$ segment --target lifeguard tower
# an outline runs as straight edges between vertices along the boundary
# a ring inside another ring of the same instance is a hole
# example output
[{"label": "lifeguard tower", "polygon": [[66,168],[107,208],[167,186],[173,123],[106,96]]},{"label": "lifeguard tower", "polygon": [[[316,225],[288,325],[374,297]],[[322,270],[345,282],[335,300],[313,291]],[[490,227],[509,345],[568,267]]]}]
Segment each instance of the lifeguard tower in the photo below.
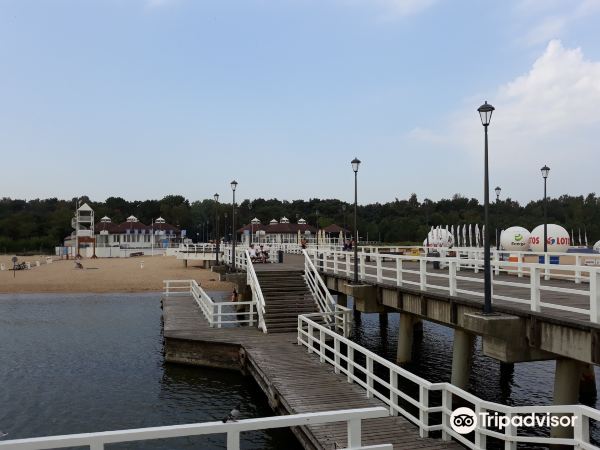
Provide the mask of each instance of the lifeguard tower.
[{"label": "lifeguard tower", "polygon": [[91,243],[93,247],[93,253],[92,258],[96,258],[95,244],[96,242],[94,231],[94,212],[90,206],[86,203],[85,203],[76,210],[75,215],[72,220],[72,226],[74,229],[76,253],[77,257],[81,257],[80,248],[82,243]]}]

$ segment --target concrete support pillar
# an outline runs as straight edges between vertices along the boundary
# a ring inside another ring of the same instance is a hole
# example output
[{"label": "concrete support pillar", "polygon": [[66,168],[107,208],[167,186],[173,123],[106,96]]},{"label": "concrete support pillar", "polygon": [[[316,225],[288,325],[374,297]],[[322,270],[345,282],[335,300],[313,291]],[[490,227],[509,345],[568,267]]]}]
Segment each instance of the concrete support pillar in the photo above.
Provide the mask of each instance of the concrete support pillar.
[{"label": "concrete support pillar", "polygon": [[582,372],[580,382],[580,397],[586,399],[593,399],[597,397],[596,377],[595,375],[594,366],[591,364],[584,364],[582,368]]},{"label": "concrete support pillar", "polygon": [[463,330],[456,328],[454,332],[452,366],[451,383],[458,387],[466,390],[468,386],[474,347],[475,336]]},{"label": "concrete support pillar", "polygon": [[423,320],[415,317],[414,319],[413,328],[414,334],[417,338],[421,339],[423,336]]},{"label": "concrete support pillar", "polygon": [[411,362],[412,358],[413,334],[414,330],[415,318],[409,314],[405,313],[400,313],[398,340],[396,361],[399,364]]},{"label": "concrete support pillar", "polygon": [[379,322],[380,328],[387,328],[388,322],[388,314],[386,313],[379,313]]},{"label": "concrete support pillar", "polygon": [[[556,364],[554,386],[554,392],[553,405],[568,405],[578,403],[579,395],[580,383],[579,383],[585,364],[575,360],[569,359],[557,359]],[[573,437],[573,431],[571,427],[554,427],[551,431],[551,437]]]},{"label": "concrete support pillar", "polygon": [[337,304],[342,306],[347,307],[348,302],[348,298],[347,294],[339,293],[337,295]]}]

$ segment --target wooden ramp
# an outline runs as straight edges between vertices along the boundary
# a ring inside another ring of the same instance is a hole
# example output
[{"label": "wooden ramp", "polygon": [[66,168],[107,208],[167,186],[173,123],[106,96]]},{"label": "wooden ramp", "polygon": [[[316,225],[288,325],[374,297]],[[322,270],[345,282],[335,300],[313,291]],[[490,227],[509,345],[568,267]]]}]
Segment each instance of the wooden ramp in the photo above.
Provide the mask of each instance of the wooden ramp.
[{"label": "wooden ramp", "polygon": [[[271,406],[280,414],[299,413],[386,405],[378,400],[366,397],[365,391],[355,384],[349,384],[344,376],[335,373],[330,365],[320,363],[318,357],[307,353],[306,349],[296,344],[296,333],[263,334],[255,328],[243,327],[221,328],[210,328],[191,297],[170,297],[163,299],[163,312],[166,361],[225,368],[240,369],[253,376],[267,397]],[[395,449],[457,449],[463,447],[453,442],[445,442],[440,439],[420,438],[417,427],[401,417],[388,417],[363,421],[363,445],[393,443]],[[344,423],[305,427],[293,431],[305,449],[332,449],[346,446],[346,429]]]}]

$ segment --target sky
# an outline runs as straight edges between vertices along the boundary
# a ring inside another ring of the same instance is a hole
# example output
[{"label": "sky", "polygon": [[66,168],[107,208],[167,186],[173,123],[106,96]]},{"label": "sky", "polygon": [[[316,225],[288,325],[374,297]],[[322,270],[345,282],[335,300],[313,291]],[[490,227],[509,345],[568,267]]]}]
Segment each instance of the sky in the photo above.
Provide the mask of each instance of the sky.
[{"label": "sky", "polygon": [[210,198],[217,191],[223,200],[231,196],[230,180],[238,180],[237,199],[270,198],[288,199],[335,198],[353,202],[354,178],[350,162],[356,156],[362,161],[358,175],[359,203],[387,202],[416,193],[419,200],[449,198],[457,193],[483,200],[483,129],[476,109],[486,100],[496,108],[489,129],[490,187],[501,186],[502,197],[527,202],[543,195],[542,165],[549,165],[548,195],[584,195],[597,190],[600,155],[597,134],[600,128],[600,0],[510,0],[499,2],[437,0],[0,0],[0,196],[27,199],[87,195],[99,202],[112,195],[138,201],[178,193],[192,200]]}]

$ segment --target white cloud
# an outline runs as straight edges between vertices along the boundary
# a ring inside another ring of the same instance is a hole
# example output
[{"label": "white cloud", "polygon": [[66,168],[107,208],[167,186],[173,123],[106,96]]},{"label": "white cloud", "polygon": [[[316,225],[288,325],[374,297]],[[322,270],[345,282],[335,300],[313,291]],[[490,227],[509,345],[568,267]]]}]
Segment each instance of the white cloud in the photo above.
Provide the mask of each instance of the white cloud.
[{"label": "white cloud", "polygon": [[[597,142],[600,129],[600,62],[587,60],[580,48],[566,48],[556,39],[549,43],[541,56],[537,58],[528,72],[499,87],[486,99],[496,107],[489,130],[490,136],[490,162],[492,169],[492,183],[511,184],[506,193],[513,198],[528,199],[537,197],[540,183],[539,168],[546,163],[552,168],[554,193],[587,193],[597,189],[597,176],[600,159]],[[410,133],[409,138],[416,139],[435,148],[443,142],[477,170],[482,162],[483,131],[476,109],[485,98],[468,109],[459,109],[447,119],[447,126],[440,130],[429,130],[417,129]]]},{"label": "white cloud", "polygon": [[526,45],[537,45],[542,43],[546,44],[549,40],[562,37],[569,28],[575,25],[578,20],[586,18],[593,14],[600,12],[600,0],[581,0],[565,2],[559,2],[555,0],[520,0],[515,7],[515,12],[518,17],[525,18],[529,29],[521,39]]}]

